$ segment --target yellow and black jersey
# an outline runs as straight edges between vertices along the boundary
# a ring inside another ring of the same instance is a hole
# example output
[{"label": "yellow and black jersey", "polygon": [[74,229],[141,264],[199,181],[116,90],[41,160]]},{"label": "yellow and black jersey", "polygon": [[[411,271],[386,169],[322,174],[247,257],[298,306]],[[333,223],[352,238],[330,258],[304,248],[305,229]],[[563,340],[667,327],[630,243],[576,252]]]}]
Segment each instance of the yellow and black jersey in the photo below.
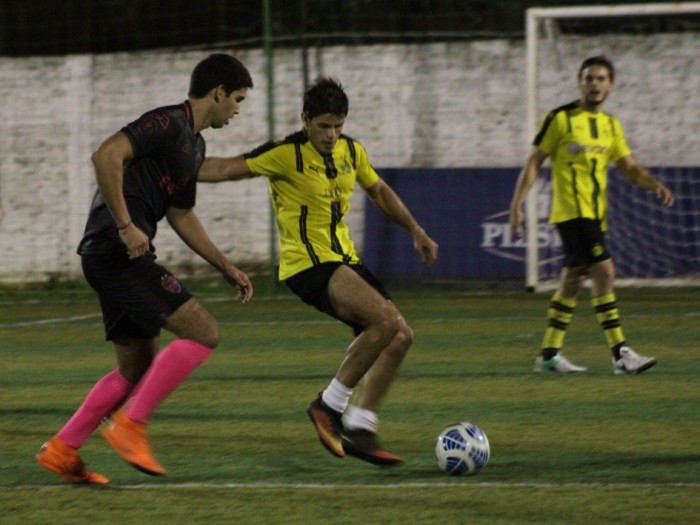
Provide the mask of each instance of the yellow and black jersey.
[{"label": "yellow and black jersey", "polygon": [[604,231],[607,229],[607,175],[609,164],[631,154],[620,121],[615,117],[604,112],[593,113],[583,109],[577,101],[552,110],[544,119],[533,143],[543,152],[550,156],[552,175],[552,197],[550,215],[550,223],[558,223],[577,218],[587,218],[599,220]]},{"label": "yellow and black jersey", "polygon": [[360,143],[344,135],[340,136],[331,154],[321,155],[307,138],[302,130],[278,142],[268,142],[245,155],[246,164],[254,174],[268,177],[270,193],[280,235],[280,260],[279,279],[284,280],[299,272],[318,264],[328,262],[343,262],[355,264],[360,262],[346,224],[343,219],[350,208],[350,199],[357,181],[363,189],[374,185],[380,178],[371,165],[365,149]]}]

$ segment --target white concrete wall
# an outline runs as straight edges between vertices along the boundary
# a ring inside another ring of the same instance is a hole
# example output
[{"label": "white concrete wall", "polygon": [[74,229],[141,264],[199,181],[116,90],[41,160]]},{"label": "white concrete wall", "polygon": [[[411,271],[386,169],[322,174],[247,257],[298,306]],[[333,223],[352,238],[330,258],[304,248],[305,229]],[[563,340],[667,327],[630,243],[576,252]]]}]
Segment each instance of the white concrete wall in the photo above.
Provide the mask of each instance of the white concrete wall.
[{"label": "white concrete wall", "polygon": [[[0,58],[0,92],[4,127],[0,144],[0,280],[27,280],[80,275],[78,256],[74,255],[95,186],[89,155],[102,140],[147,109],[184,100],[192,67],[209,52],[161,52],[20,59]],[[312,78],[320,74],[339,77],[350,96],[350,112],[344,132],[365,143],[375,167],[520,166],[534,131],[525,129],[525,54],[523,42],[493,40],[474,42],[346,47],[342,46],[311,50]],[[582,58],[605,51],[618,65],[618,82],[606,108],[621,117],[638,159],[649,165],[700,165],[700,35],[686,34],[649,37],[626,37],[558,42],[556,50],[545,46],[542,51],[543,78],[540,113],[578,97],[575,74]],[[265,180],[253,180],[214,186],[200,185],[197,210],[212,236],[234,262],[243,266],[267,263],[269,252],[270,224]],[[250,69],[256,86],[242,106],[241,115],[223,130],[205,130],[209,155],[236,155],[267,140],[266,61],[261,50],[247,50],[235,53]],[[281,137],[300,128],[302,85],[301,56],[297,49],[276,50],[274,71],[276,136]],[[160,260],[166,264],[198,270],[204,267],[163,222],[155,242]],[[362,199],[358,195],[349,219],[357,241],[362,241]]]}]

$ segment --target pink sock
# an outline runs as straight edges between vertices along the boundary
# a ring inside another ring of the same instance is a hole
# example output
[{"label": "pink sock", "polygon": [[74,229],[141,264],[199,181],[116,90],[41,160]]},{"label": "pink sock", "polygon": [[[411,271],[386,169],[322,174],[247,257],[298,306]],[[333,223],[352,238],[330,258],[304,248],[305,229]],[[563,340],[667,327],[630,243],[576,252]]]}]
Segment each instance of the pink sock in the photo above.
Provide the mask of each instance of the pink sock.
[{"label": "pink sock", "polygon": [[200,365],[210,356],[213,350],[191,340],[179,339],[169,344],[158,354],[145,375],[139,383],[136,395],[131,398],[126,409],[126,415],[132,420],[143,423],[147,422],[155,408],[172,392]]},{"label": "pink sock", "polygon": [[132,390],[134,386],[121,375],[117,368],[106,375],[95,384],[79,408],[59,432],[58,434],[62,441],[72,448],[79,448],[88,437],[97,427],[104,418],[120,405]]}]

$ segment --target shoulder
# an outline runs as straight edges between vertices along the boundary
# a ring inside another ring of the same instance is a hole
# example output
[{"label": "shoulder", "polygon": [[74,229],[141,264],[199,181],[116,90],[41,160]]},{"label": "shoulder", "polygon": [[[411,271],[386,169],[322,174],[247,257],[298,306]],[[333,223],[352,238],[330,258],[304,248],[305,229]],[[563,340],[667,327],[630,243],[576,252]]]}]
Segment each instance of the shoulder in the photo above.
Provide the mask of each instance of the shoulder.
[{"label": "shoulder", "polygon": [[614,115],[604,111],[603,116],[608,122],[614,136],[621,137],[625,137],[624,129],[620,120]]},{"label": "shoulder", "polygon": [[362,144],[358,141],[351,137],[345,134],[341,134],[339,138],[340,138],[340,141],[344,141],[348,146],[348,148],[363,149],[364,151],[364,148]]},{"label": "shoulder", "polygon": [[152,109],[144,113],[134,121],[125,127],[142,134],[149,134],[159,132],[177,130],[187,126],[187,121],[188,117],[181,104],[179,105],[164,106]]},{"label": "shoulder", "polygon": [[276,141],[270,141],[266,142],[244,154],[244,158],[249,159],[255,158],[270,152],[283,153],[291,147],[293,148],[304,144],[309,140],[303,132],[304,131],[299,131],[290,135],[289,135],[282,140]]},{"label": "shoulder", "polygon": [[578,101],[574,101],[555,108],[550,111],[545,118],[545,121],[550,121],[555,120],[559,118],[567,119],[577,115],[581,112],[581,108]]},{"label": "shoulder", "polygon": [[607,120],[614,125],[619,126],[621,125],[621,122],[619,118],[613,114],[609,112],[606,111],[602,113],[603,118],[609,119]]},{"label": "shoulder", "polygon": [[574,101],[560,106],[550,111],[543,120],[539,130],[533,142],[535,145],[539,145],[543,140],[546,133],[551,129],[558,129],[572,116],[580,110],[578,101]]},{"label": "shoulder", "polygon": [[367,158],[367,152],[363,144],[349,136],[341,133],[338,143],[341,147],[345,147],[355,163],[358,158]]},{"label": "shoulder", "polygon": [[170,120],[176,120],[185,123],[187,122],[188,115],[183,104],[178,104],[174,105],[162,106],[150,110],[144,113],[141,118],[162,118]]}]

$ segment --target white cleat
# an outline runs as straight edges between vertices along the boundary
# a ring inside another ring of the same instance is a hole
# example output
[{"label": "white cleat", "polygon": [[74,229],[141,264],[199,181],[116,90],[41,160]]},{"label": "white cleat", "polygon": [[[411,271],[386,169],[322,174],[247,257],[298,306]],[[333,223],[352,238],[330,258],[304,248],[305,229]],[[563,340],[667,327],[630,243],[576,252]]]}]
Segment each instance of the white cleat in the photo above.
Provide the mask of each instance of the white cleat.
[{"label": "white cleat", "polygon": [[619,375],[630,373],[641,373],[657,364],[656,358],[643,356],[638,354],[628,346],[622,346],[620,350],[620,359],[616,360],[613,356],[612,361],[614,374]]},{"label": "white cleat", "polygon": [[587,371],[587,368],[575,365],[558,352],[554,357],[548,360],[545,360],[540,356],[536,358],[535,367],[534,371],[538,373],[552,372],[553,373],[582,373]]}]

